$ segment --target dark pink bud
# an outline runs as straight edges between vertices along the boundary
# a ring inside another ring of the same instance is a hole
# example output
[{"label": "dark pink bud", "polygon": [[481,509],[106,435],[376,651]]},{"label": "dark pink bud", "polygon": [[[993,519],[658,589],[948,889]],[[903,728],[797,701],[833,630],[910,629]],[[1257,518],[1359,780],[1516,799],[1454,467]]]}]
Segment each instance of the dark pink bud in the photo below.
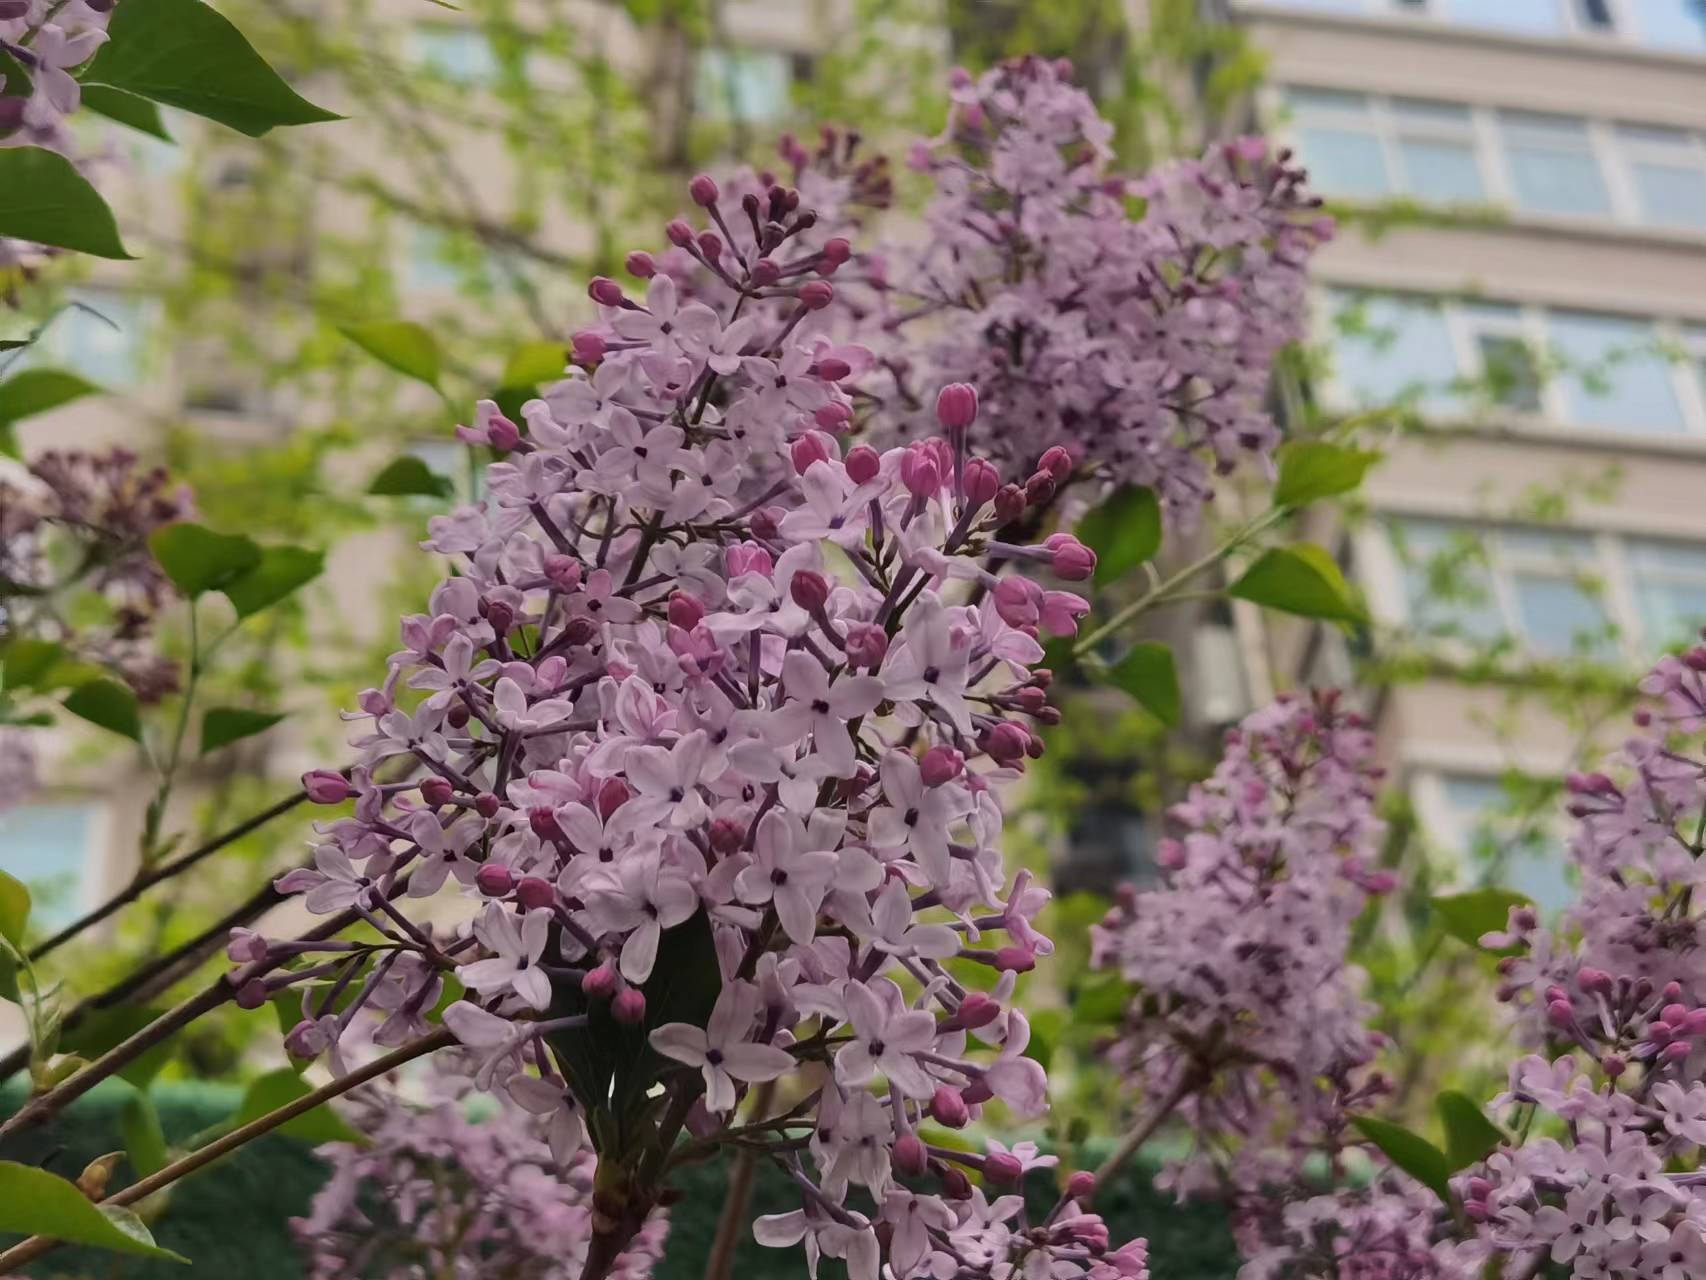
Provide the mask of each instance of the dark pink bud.
[{"label": "dark pink bud", "polygon": [[977,1029],[994,1021],[1001,1014],[1001,1005],[982,992],[973,992],[966,994],[955,1015],[958,1022],[968,1029]]},{"label": "dark pink bud", "polygon": [[576,361],[585,364],[594,364],[603,359],[606,351],[606,342],[604,336],[593,330],[582,330],[574,335],[572,343],[573,355]]},{"label": "dark pink bud", "polygon": [[804,475],[814,463],[828,461],[831,456],[831,449],[822,436],[815,432],[807,432],[794,440],[790,446],[790,457],[796,474]]},{"label": "dark pink bud", "polygon": [[1675,1028],[1685,1023],[1689,1014],[1687,1007],[1679,1003],[1669,1003],[1661,1011],[1661,1018]]},{"label": "dark pink bud", "polygon": [[973,1194],[973,1187],[965,1173],[960,1169],[951,1165],[945,1165],[939,1169],[938,1180],[942,1193],[947,1199],[959,1201],[970,1199]]},{"label": "dark pink bud", "polygon": [[485,792],[477,796],[474,803],[477,812],[483,817],[489,820],[495,817],[502,807],[502,803],[498,796],[490,792]]},{"label": "dark pink bud", "polygon": [[741,848],[745,839],[745,824],[737,819],[728,817],[720,817],[713,821],[709,830],[709,840],[713,851],[722,856],[728,856]]},{"label": "dark pink bud", "polygon": [[1683,1035],[1696,1036],[1706,1035],[1706,1008],[1698,1008],[1689,1012],[1681,1027]]},{"label": "dark pink bud", "polygon": [[1621,1055],[1614,1053],[1608,1053],[1601,1058],[1601,1066],[1608,1078],[1614,1080],[1620,1077],[1627,1069],[1627,1062]]},{"label": "dark pink bud", "polygon": [[852,251],[850,243],[846,238],[836,237],[826,241],[819,252],[824,259],[837,265],[844,263],[850,259]]},{"label": "dark pink bud", "polygon": [[301,777],[302,789],[313,803],[327,805],[341,803],[355,793],[349,782],[339,772],[328,770],[312,770]]},{"label": "dark pink bud", "polygon": [[718,185],[712,177],[707,174],[699,174],[690,181],[688,189],[690,196],[694,203],[707,208],[717,203],[720,193]]},{"label": "dark pink bud", "polygon": [[1004,764],[1019,761],[1026,753],[1030,736],[1023,726],[1011,721],[1003,721],[986,730],[978,743],[992,759]]},{"label": "dark pink bud", "polygon": [[1566,1000],[1555,1000],[1548,1003],[1547,1010],[1549,1019],[1556,1027],[1567,1028],[1574,1022],[1573,1006]]},{"label": "dark pink bud", "polygon": [[581,981],[581,991],[590,999],[601,1000],[610,998],[616,991],[618,984],[616,969],[609,963],[604,963],[587,972]]},{"label": "dark pink bud", "polygon": [[1010,483],[1001,486],[993,500],[995,517],[1002,524],[1009,524],[1020,518],[1024,513],[1028,503],[1025,491],[1018,486]]},{"label": "dark pink bud", "polygon": [[668,619],[671,624],[690,632],[704,618],[706,611],[704,605],[694,597],[682,591],[676,591],[670,596],[667,612]]},{"label": "dark pink bud", "polygon": [[1093,1199],[1096,1189],[1096,1176],[1088,1171],[1080,1170],[1073,1173],[1067,1180],[1066,1189],[1067,1196],[1086,1204]]},{"label": "dark pink bud", "polygon": [[992,600],[999,617],[1011,627],[1021,628],[1036,626],[1040,618],[1039,607],[1041,592],[1035,583],[1015,575],[1001,578],[992,593]]},{"label": "dark pink bud", "polygon": [[998,950],[995,955],[995,966],[999,971],[1020,973],[1029,972],[1035,968],[1036,957],[1033,949],[1027,946],[1006,946]]},{"label": "dark pink bud", "polygon": [[1011,1185],[1019,1181],[1023,1173],[1023,1168],[1019,1160],[1011,1154],[1003,1153],[993,1153],[984,1158],[983,1171],[986,1180],[996,1185]]},{"label": "dark pink bud", "polygon": [[765,257],[758,260],[751,269],[751,277],[754,284],[762,288],[773,286],[781,277],[781,266],[772,259]]},{"label": "dark pink bud", "polygon": [[850,406],[838,400],[833,400],[817,408],[813,415],[814,424],[823,430],[836,434],[844,433],[852,419],[853,414]]},{"label": "dark pink bud", "polygon": [[801,570],[792,577],[790,584],[790,596],[794,603],[814,615],[824,607],[830,593],[830,583],[823,574],[810,570]]},{"label": "dark pink bud", "polygon": [[980,1077],[971,1081],[961,1089],[961,1097],[969,1105],[980,1105],[989,1101],[995,1096],[993,1090],[984,1078]]},{"label": "dark pink bud", "polygon": [[799,300],[808,310],[820,310],[826,308],[833,302],[835,295],[834,288],[826,280],[812,280],[802,286],[799,292]]},{"label": "dark pink bud", "polygon": [[593,278],[588,287],[588,295],[595,303],[605,306],[618,306],[624,301],[624,295],[620,285],[610,278],[601,276]]},{"label": "dark pink bud", "polygon": [[832,382],[838,382],[851,375],[851,367],[847,361],[836,357],[827,357],[816,362],[814,368],[818,377],[825,381]]},{"label": "dark pink bud", "polygon": [[1692,1051],[1692,1047],[1685,1041],[1679,1041],[1666,1045],[1661,1052],[1661,1057],[1668,1063],[1675,1063],[1680,1062],[1688,1058]]},{"label": "dark pink bud", "polygon": [[257,978],[248,980],[239,986],[233,998],[238,1007],[245,1010],[256,1010],[266,1004],[269,997],[267,986],[262,980]]},{"label": "dark pink bud", "polygon": [[487,438],[491,446],[505,452],[513,450],[521,440],[521,433],[515,423],[501,413],[493,413],[487,424]]},{"label": "dark pink bud", "polygon": [[908,491],[917,496],[926,497],[934,496],[941,487],[941,470],[933,450],[917,445],[906,448],[902,456],[900,467],[901,478]]},{"label": "dark pink bud", "polygon": [[545,575],[556,589],[568,592],[576,590],[580,584],[582,577],[582,567],[580,561],[572,555],[560,553],[551,553],[544,558],[543,567]]},{"label": "dark pink bud", "polygon": [[228,958],[235,963],[251,963],[264,961],[268,955],[268,947],[265,938],[254,931],[242,928],[234,928],[229,935],[226,951]]},{"label": "dark pink bud", "polygon": [[978,409],[978,394],[975,387],[968,383],[949,383],[939,391],[935,409],[937,420],[943,427],[951,430],[967,428],[976,420]]},{"label": "dark pink bud", "polygon": [[1045,471],[1038,471],[1027,480],[1024,491],[1028,503],[1032,505],[1044,505],[1052,499],[1057,489],[1057,484],[1053,476]]},{"label": "dark pink bud", "polygon": [[723,243],[720,237],[714,232],[706,230],[699,233],[697,240],[700,253],[710,262],[717,262],[722,255]]},{"label": "dark pink bud", "polygon": [[1094,572],[1097,561],[1095,553],[1071,534],[1057,533],[1046,539],[1044,544],[1052,554],[1052,567],[1057,576],[1069,581],[1087,580]]},{"label": "dark pink bud", "polygon": [[537,876],[528,876],[522,878],[516,886],[516,900],[526,910],[552,907],[556,901],[556,890],[549,880]]},{"label": "dark pink bud", "polygon": [[634,987],[627,987],[617,995],[612,1003],[611,1012],[617,1022],[627,1025],[637,1025],[645,1019],[646,1003],[644,994]]},{"label": "dark pink bud", "polygon": [[844,462],[848,476],[856,484],[864,484],[876,478],[880,471],[880,455],[869,445],[859,444],[849,450],[845,457]]},{"label": "dark pink bud", "polygon": [[923,1142],[913,1133],[908,1132],[899,1137],[894,1143],[891,1149],[891,1157],[893,1165],[900,1173],[913,1177],[922,1176],[926,1171],[928,1164],[928,1152]]},{"label": "dark pink bud", "polygon": [[764,508],[752,513],[749,519],[750,528],[755,537],[767,540],[775,540],[779,535],[779,514],[772,508]]},{"label": "dark pink bud", "polygon": [[625,260],[625,267],[630,274],[641,279],[650,279],[656,274],[657,270],[656,262],[650,253],[639,250],[629,252]]},{"label": "dark pink bud", "polygon": [[852,666],[874,669],[880,666],[887,651],[888,639],[882,627],[872,624],[849,626],[845,641],[845,652]]},{"label": "dark pink bud", "polygon": [[480,892],[491,897],[501,897],[509,893],[514,886],[515,880],[510,868],[502,864],[494,863],[483,864],[476,874],[475,883]]},{"label": "dark pink bud", "polygon": [[966,1100],[960,1096],[960,1091],[944,1084],[936,1086],[936,1091],[930,1100],[930,1114],[937,1124],[945,1125],[951,1129],[963,1129],[971,1118],[971,1109],[966,1106]]},{"label": "dark pink bud", "polygon": [[684,220],[678,218],[670,221],[665,228],[666,238],[677,247],[686,248],[693,242],[694,232],[690,224]]},{"label": "dark pink bud", "polygon": [[1058,482],[1063,482],[1071,475],[1073,464],[1071,456],[1065,448],[1057,445],[1050,448],[1043,453],[1038,464],[1040,470],[1046,471]]},{"label": "dark pink bud", "polygon": [[1666,984],[1661,993],[1665,1003],[1673,1003],[1680,1000],[1682,993],[1681,983],[1673,980]]},{"label": "dark pink bud", "polygon": [[606,778],[598,789],[598,816],[601,821],[610,822],[610,816],[623,806],[634,793],[628,789],[628,784],[620,778]]},{"label": "dark pink bud", "polygon": [[420,784],[420,794],[425,803],[436,808],[450,803],[454,796],[454,788],[447,779],[431,775]]},{"label": "dark pink bud", "polygon": [[973,458],[966,463],[963,470],[965,492],[967,500],[974,508],[983,506],[995,497],[1000,488],[1000,475],[992,464],[982,458]]},{"label": "dark pink bud", "polygon": [[1538,926],[1538,917],[1533,908],[1524,906],[1511,909],[1509,920],[1512,927],[1521,932],[1531,931]]},{"label": "dark pink bud", "polygon": [[939,786],[960,776],[964,768],[964,756],[958,751],[944,744],[935,746],[926,751],[920,761],[920,775],[927,786]]},{"label": "dark pink bud", "polygon": [[549,807],[537,807],[531,809],[528,814],[530,827],[534,834],[543,840],[553,840],[563,835],[553,812]]}]

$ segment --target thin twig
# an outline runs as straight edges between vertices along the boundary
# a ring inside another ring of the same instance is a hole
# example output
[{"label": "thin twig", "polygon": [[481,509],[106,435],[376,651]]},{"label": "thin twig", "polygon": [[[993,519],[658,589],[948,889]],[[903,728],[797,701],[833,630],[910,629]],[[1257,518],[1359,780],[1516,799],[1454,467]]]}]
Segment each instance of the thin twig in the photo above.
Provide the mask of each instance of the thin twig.
[{"label": "thin twig", "polygon": [[[267,1114],[219,1138],[97,1203],[121,1206],[132,1204],[196,1171],[236,1149],[324,1103],[414,1059],[456,1043],[449,1029],[440,1028]],[[10,1274],[64,1242],[38,1234],[0,1254],[0,1273]]]},{"label": "thin twig", "polygon": [[[747,1226],[747,1213],[756,1176],[759,1154],[756,1147],[744,1146],[737,1153],[704,1273],[704,1280],[731,1280],[735,1252]],[[774,1081],[761,1083],[753,1093],[750,1114],[755,1121],[761,1118],[769,1110],[774,1093]]]}]

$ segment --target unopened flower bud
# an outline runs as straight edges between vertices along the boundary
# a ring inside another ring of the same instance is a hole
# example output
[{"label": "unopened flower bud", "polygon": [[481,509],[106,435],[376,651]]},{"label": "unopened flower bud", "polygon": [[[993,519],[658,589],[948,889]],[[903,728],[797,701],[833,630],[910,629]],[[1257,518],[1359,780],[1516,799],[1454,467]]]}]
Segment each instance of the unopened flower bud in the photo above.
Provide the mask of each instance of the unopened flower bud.
[{"label": "unopened flower bud", "polygon": [[969,1179],[961,1169],[951,1165],[945,1165],[940,1168],[937,1178],[944,1197],[951,1200],[967,1200],[973,1196],[973,1188]]},{"label": "unopened flower bud", "polygon": [[995,957],[995,966],[999,971],[1020,973],[1029,972],[1035,968],[1036,957],[1033,949],[1027,946],[1010,945],[997,950]]},{"label": "unopened flower bud", "polygon": [[812,280],[803,285],[799,291],[799,300],[808,310],[821,310],[827,307],[833,302],[835,295],[834,288],[826,280]]},{"label": "unopened flower bud", "polygon": [[1020,518],[1024,513],[1028,504],[1025,491],[1017,485],[1009,483],[1001,486],[993,500],[994,512],[999,524],[1009,524]]},{"label": "unopened flower bud", "polygon": [[751,277],[754,284],[762,289],[775,285],[781,277],[781,269],[779,264],[774,260],[768,257],[761,257],[753,266],[751,270]]},{"label": "unopened flower bud", "polygon": [[1087,1203],[1093,1199],[1096,1189],[1096,1179],[1094,1174],[1084,1169],[1075,1172],[1067,1179],[1066,1194],[1082,1203]]},{"label": "unopened flower bud", "polygon": [[681,591],[675,591],[669,598],[667,613],[669,623],[689,632],[701,622],[706,613],[705,606],[693,596]]},{"label": "unopened flower bud", "polygon": [[543,563],[544,574],[554,587],[561,591],[572,592],[579,587],[582,577],[582,567],[580,561],[572,555],[561,553],[552,553],[545,556]]},{"label": "unopened flower bud", "polygon": [[488,862],[480,867],[475,878],[476,886],[482,894],[492,897],[501,897],[509,893],[514,886],[515,880],[511,869],[506,865]]},{"label": "unopened flower bud", "polygon": [[964,756],[953,748],[944,744],[935,746],[926,751],[920,760],[920,776],[927,786],[940,786],[960,776],[964,769]]},{"label": "unopened flower bud", "polygon": [[1019,1181],[1023,1173],[1023,1167],[1018,1159],[1011,1154],[998,1152],[985,1156],[983,1164],[983,1171],[986,1181],[999,1186],[1011,1185]]},{"label": "unopened flower bud", "polygon": [[694,177],[689,184],[689,194],[695,204],[708,208],[717,203],[720,193],[718,185],[711,176],[702,173]]},{"label": "unopened flower bud", "polygon": [[796,474],[804,475],[814,463],[826,461],[832,456],[830,448],[822,436],[815,432],[807,432],[794,440],[790,446],[790,458]]},{"label": "unopened flower bud", "polygon": [[833,400],[821,406],[813,413],[814,424],[823,430],[836,434],[844,433],[852,420],[853,414],[851,407],[840,400]]},{"label": "unopened flower bud", "polygon": [[1047,472],[1059,483],[1063,483],[1070,477],[1074,465],[1071,455],[1064,447],[1057,445],[1051,447],[1044,452],[1038,462],[1039,469]]},{"label": "unopened flower bud", "polygon": [[790,595],[793,602],[809,613],[815,614],[824,608],[830,593],[830,583],[824,575],[812,570],[802,570],[794,574],[790,582]]},{"label": "unopened flower bud", "polygon": [[738,819],[729,817],[719,817],[711,823],[709,831],[709,842],[714,852],[721,856],[727,856],[739,850],[745,842],[745,824]]},{"label": "unopened flower bud", "polygon": [[590,999],[599,1000],[609,999],[615,992],[618,985],[616,970],[610,963],[604,963],[592,969],[585,974],[581,982],[581,992]]},{"label": "unopened flower bud", "polygon": [[888,638],[882,627],[872,624],[862,624],[849,627],[845,639],[845,652],[851,666],[874,669],[881,665],[888,648]]},{"label": "unopened flower bud", "polygon": [[624,779],[612,777],[601,783],[596,799],[596,806],[602,821],[608,821],[611,817],[633,794]]},{"label": "unopened flower bud", "polygon": [[849,260],[852,252],[850,243],[846,238],[836,237],[826,241],[820,251],[821,256],[828,261],[839,265]]},{"label": "unopened flower bud", "polygon": [[1679,1040],[1665,1046],[1660,1055],[1663,1060],[1668,1063],[1675,1063],[1680,1062],[1688,1058],[1692,1051],[1692,1046],[1684,1040]]},{"label": "unopened flower bud", "polygon": [[484,611],[486,618],[498,636],[506,636],[514,626],[514,611],[510,605],[502,601],[490,601],[485,604]]},{"label": "unopened flower bud", "polygon": [[1547,1010],[1548,1017],[1554,1026],[1561,1028],[1567,1028],[1574,1023],[1574,1014],[1572,1005],[1566,1000],[1555,1000],[1548,1003]]},{"label": "unopened flower bud", "polygon": [[1047,471],[1037,471],[1027,481],[1024,490],[1028,504],[1040,506],[1048,503],[1054,496],[1058,487],[1055,478]]},{"label": "unopened flower bud", "polygon": [[449,804],[454,796],[454,788],[448,780],[434,775],[423,780],[419,789],[423,802],[435,808]]},{"label": "unopened flower bud", "polygon": [[979,745],[992,759],[1004,764],[1015,762],[1024,757],[1029,743],[1029,734],[1021,725],[1010,721],[1003,721],[985,730],[979,740]]},{"label": "unopened flower bud", "polygon": [[326,1048],[326,1037],[317,1023],[309,1019],[303,1019],[296,1024],[284,1039],[284,1048],[290,1056],[300,1059],[314,1059]]},{"label": "unopened flower bud", "polygon": [[814,370],[819,378],[828,382],[839,382],[851,375],[851,367],[847,361],[838,357],[826,357],[814,363]]},{"label": "unopened flower bud", "polygon": [[1096,554],[1071,534],[1057,533],[1046,539],[1044,545],[1051,552],[1051,565],[1056,575],[1068,581],[1078,581],[1090,578],[1094,572],[1097,562]]},{"label": "unopened flower bud", "polygon": [[956,1014],[956,1020],[968,1029],[976,1029],[987,1025],[995,1020],[1001,1014],[1001,1005],[982,992],[972,991],[961,1002]]},{"label": "unopened flower bud", "polygon": [[973,458],[967,461],[963,469],[963,478],[966,498],[973,508],[981,507],[992,500],[1000,489],[1000,476],[995,467],[985,459]]},{"label": "unopened flower bud", "polygon": [[980,1105],[989,1101],[994,1097],[994,1092],[985,1079],[981,1076],[972,1080],[961,1089],[961,1097],[969,1105]]},{"label": "unopened flower bud", "polygon": [[856,484],[864,484],[876,478],[880,471],[880,457],[876,450],[868,445],[860,444],[849,450],[844,459],[844,463],[848,476]]},{"label": "unopened flower bud", "polygon": [[1601,1058],[1601,1066],[1608,1078],[1614,1080],[1620,1077],[1627,1069],[1627,1061],[1620,1054],[1608,1053]]},{"label": "unopened flower bud", "polygon": [[265,961],[269,950],[265,938],[251,930],[243,928],[233,928],[228,938],[226,952],[229,959],[235,963],[252,963]]},{"label": "unopened flower bud", "polygon": [[610,278],[601,276],[593,278],[588,287],[588,296],[596,303],[603,306],[620,306],[624,299],[624,294],[619,284]]},{"label": "unopened flower bud", "polygon": [[693,242],[694,232],[692,226],[683,219],[678,218],[670,221],[666,226],[665,230],[666,238],[677,247],[685,248]]},{"label": "unopened flower bud", "polygon": [[644,1021],[646,1006],[645,995],[635,987],[627,987],[618,994],[612,1002],[611,1011],[613,1017],[617,1022],[627,1025],[637,1025]]},{"label": "unopened flower bud", "polygon": [[1035,583],[1016,575],[1002,577],[991,594],[992,601],[999,617],[1011,627],[1019,628],[1036,626],[1040,618],[1039,603],[1041,592]]},{"label": "unopened flower bud", "polygon": [[239,986],[233,998],[235,1004],[240,1008],[246,1010],[257,1010],[267,1003],[269,995],[265,982],[257,978],[253,978]]},{"label": "unopened flower bud", "polygon": [[891,1158],[896,1171],[908,1176],[919,1177],[925,1173],[928,1165],[928,1152],[923,1142],[913,1132],[900,1135],[891,1148]]},{"label": "unopened flower bud", "polygon": [[489,820],[495,817],[502,807],[502,803],[498,796],[490,792],[483,792],[475,798],[475,807],[480,816]]},{"label": "unopened flower bud", "polygon": [[649,279],[656,275],[657,269],[656,261],[649,252],[635,250],[626,255],[625,266],[629,274],[641,279]]},{"label": "unopened flower bud", "polygon": [[538,876],[523,877],[516,885],[516,899],[519,905],[528,911],[554,906],[556,899],[556,890],[549,880]]},{"label": "unopened flower bud", "polygon": [[959,382],[946,385],[939,391],[935,409],[937,421],[945,428],[952,430],[962,430],[972,425],[978,414],[978,394],[976,388],[968,383]]},{"label": "unopened flower bud", "polygon": [[514,422],[501,413],[494,413],[489,418],[486,429],[488,442],[493,448],[506,452],[513,450],[521,441],[521,431]]},{"label": "unopened flower bud", "polygon": [[930,1103],[930,1115],[939,1123],[947,1127],[956,1129],[964,1127],[969,1121],[970,1116],[969,1109],[958,1090],[946,1085],[941,1085],[936,1088]]},{"label": "unopened flower bud", "polygon": [[542,806],[530,809],[528,814],[530,827],[534,834],[543,840],[555,840],[563,835],[552,809]]},{"label": "unopened flower bud", "polygon": [[583,330],[574,334],[572,342],[572,351],[575,361],[584,364],[594,364],[602,360],[606,352],[606,342],[603,335],[593,330]]},{"label": "unopened flower bud", "polygon": [[313,770],[301,776],[301,784],[310,801],[316,804],[329,805],[341,803],[354,794],[353,787],[339,772],[328,770]]},{"label": "unopened flower bud", "polygon": [[696,239],[700,253],[707,261],[715,263],[720,260],[723,250],[723,242],[720,236],[711,230],[700,231]]},{"label": "unopened flower bud", "polygon": [[938,461],[933,451],[921,446],[915,445],[908,448],[902,455],[900,466],[901,479],[909,492],[919,497],[932,497],[939,491],[941,486],[941,472]]}]

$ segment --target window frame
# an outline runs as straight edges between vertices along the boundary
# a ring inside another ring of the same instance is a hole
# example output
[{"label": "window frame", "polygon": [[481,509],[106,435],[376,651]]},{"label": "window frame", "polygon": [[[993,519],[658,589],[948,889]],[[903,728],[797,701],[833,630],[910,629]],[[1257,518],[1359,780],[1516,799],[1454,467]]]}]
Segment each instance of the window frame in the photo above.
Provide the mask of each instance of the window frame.
[{"label": "window frame", "polygon": [[1585,22],[1579,0],[1554,0],[1554,8],[1559,16],[1556,34],[1550,34],[1456,22],[1437,0],[1352,0],[1342,5],[1311,4],[1306,0],[1239,0],[1250,8],[1291,10],[1303,14],[1345,18],[1367,17],[1443,27],[1453,31],[1481,33],[1496,38],[1543,43],[1554,40],[1620,45],[1663,55],[1679,57],[1706,57],[1706,30],[1698,49],[1643,38],[1631,0],[1605,0],[1612,21],[1609,29]]}]

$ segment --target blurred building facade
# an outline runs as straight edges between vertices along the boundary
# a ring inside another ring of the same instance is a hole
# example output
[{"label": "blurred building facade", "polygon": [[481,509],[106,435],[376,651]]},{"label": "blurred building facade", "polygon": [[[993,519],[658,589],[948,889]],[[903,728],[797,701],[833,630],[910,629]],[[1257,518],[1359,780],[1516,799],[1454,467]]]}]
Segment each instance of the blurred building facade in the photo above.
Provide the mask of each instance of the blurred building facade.
[{"label": "blurred building facade", "polygon": [[1341,207],[1388,212],[1346,229],[1318,259],[1315,331],[1333,350],[1307,391],[1331,416],[1401,400],[1414,414],[1406,429],[1384,429],[1386,459],[1366,481],[1367,518],[1324,532],[1366,597],[1375,621],[1372,652],[1357,652],[1329,627],[1270,626],[1266,653],[1274,683],[1345,683],[1356,664],[1404,672],[1369,695],[1386,754],[1425,828],[1465,858],[1456,878],[1511,884],[1551,906],[1568,894],[1558,844],[1498,835],[1517,822],[1509,777],[1557,777],[1592,743],[1618,737],[1622,712],[1604,715],[1592,693],[1591,673],[1632,675],[1706,624],[1706,260],[1706,7],[1691,0],[1208,0],[1206,14],[1243,27],[1268,64],[1247,121],[1297,149],[1321,192]]}]

